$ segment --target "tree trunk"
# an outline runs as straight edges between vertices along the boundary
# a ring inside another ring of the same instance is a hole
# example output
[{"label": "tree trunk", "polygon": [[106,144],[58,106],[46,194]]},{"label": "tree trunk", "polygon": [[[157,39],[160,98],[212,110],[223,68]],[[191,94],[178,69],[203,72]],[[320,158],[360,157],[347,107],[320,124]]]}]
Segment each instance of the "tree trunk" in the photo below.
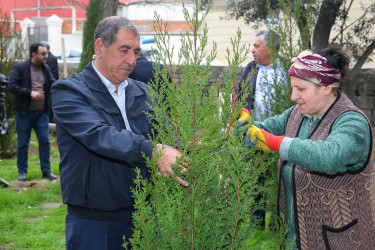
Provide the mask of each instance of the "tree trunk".
[{"label": "tree trunk", "polygon": [[104,4],[104,7],[103,18],[110,16],[115,16],[117,15],[117,11],[119,2],[118,0],[106,0]]},{"label": "tree trunk", "polygon": [[375,40],[372,41],[372,42],[367,48],[364,52],[358,59],[355,65],[351,71],[350,73],[350,77],[354,79],[355,79],[356,76],[360,71],[363,65],[367,60],[373,51],[374,51],[375,47]]},{"label": "tree trunk", "polygon": [[329,42],[330,32],[332,28],[335,23],[336,19],[339,14],[339,10],[344,1],[345,0],[324,0],[322,4],[318,19],[314,30],[313,37],[313,41],[312,45],[313,49],[319,49],[327,47]]}]

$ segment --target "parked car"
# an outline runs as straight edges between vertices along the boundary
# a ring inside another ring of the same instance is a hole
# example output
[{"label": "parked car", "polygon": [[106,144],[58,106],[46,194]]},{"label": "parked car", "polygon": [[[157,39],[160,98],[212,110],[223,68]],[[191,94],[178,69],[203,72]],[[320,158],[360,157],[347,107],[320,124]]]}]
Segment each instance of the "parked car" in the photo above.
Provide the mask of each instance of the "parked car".
[{"label": "parked car", "polygon": [[[80,49],[69,49],[71,50],[66,50],[65,53],[66,57],[66,61],[74,61],[79,62],[81,58],[82,50]],[[57,58],[59,61],[63,61],[62,55],[57,56]]]}]

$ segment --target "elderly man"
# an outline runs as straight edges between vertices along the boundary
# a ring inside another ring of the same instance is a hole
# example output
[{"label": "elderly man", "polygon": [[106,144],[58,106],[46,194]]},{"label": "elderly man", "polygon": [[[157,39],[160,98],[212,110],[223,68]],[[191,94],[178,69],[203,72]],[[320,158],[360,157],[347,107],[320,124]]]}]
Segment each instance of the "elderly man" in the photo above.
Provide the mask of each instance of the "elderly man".
[{"label": "elderly man", "polygon": [[[268,111],[267,102],[268,104],[266,92],[269,90],[274,91],[265,85],[271,85],[276,79],[278,84],[283,84],[287,85],[286,73],[280,59],[276,57],[279,47],[279,37],[274,31],[263,30],[256,33],[251,52],[252,52],[254,59],[246,66],[244,71],[236,88],[236,92],[241,96],[244,86],[249,87],[250,93],[246,100],[247,104],[246,108],[249,110],[254,110],[256,118],[260,120],[266,116],[264,115],[272,115],[272,113],[266,113]],[[245,80],[254,72],[248,81]]]},{"label": "elderly man", "polygon": [[[274,91],[273,87],[276,79],[277,84],[283,84],[287,85],[286,73],[280,59],[276,58],[279,47],[279,37],[274,31],[263,30],[256,33],[251,52],[252,52],[254,59],[246,66],[244,71],[236,88],[236,91],[239,97],[243,94],[243,89],[246,85],[250,91],[249,95],[246,100],[247,104],[246,108],[249,110],[253,110],[255,115],[255,119],[259,120],[272,114],[269,106],[270,102],[269,97],[267,92],[272,92]],[[254,212],[254,222],[258,222],[263,229],[265,226],[265,209],[260,209]],[[261,194],[254,199],[260,203],[263,198]],[[260,183],[264,182],[264,177],[261,175],[258,181]],[[249,77],[248,81],[245,80]]]},{"label": "elderly man", "polygon": [[[124,17],[113,16],[103,19],[96,28],[94,36],[94,43],[96,59],[90,62],[80,73],[58,81],[52,86],[52,97],[54,116],[57,128],[57,139],[60,152],[60,171],[63,202],[67,204],[68,212],[66,219],[66,249],[122,249],[123,235],[128,240],[132,235],[132,216],[134,209],[134,200],[131,194],[131,188],[135,186],[134,181],[136,177],[136,167],[140,168],[143,177],[148,178],[149,176],[145,158],[155,158],[153,151],[153,143],[148,139],[151,134],[151,125],[148,117],[144,112],[151,112],[146,102],[152,101],[148,93],[148,86],[141,82],[127,78],[135,66],[137,55],[140,50],[140,39],[139,34],[134,24]],[[171,166],[181,154],[172,147],[157,144],[157,150],[163,150],[163,154],[158,160],[158,167],[164,176],[173,174]],[[182,185],[187,186],[187,181],[177,178]]]},{"label": "elderly man", "polygon": [[48,55],[47,48],[39,43],[35,43],[30,46],[30,59],[18,63],[14,65],[11,71],[8,84],[8,90],[13,93],[16,124],[17,140],[17,165],[19,174],[16,180],[25,181],[28,168],[28,153],[31,131],[33,128],[36,133],[39,145],[39,154],[41,170],[44,178],[51,180],[55,180],[56,176],[51,173],[50,164],[49,120],[48,115],[50,107],[50,89],[52,84],[55,80],[52,75],[50,68],[46,63]]}]

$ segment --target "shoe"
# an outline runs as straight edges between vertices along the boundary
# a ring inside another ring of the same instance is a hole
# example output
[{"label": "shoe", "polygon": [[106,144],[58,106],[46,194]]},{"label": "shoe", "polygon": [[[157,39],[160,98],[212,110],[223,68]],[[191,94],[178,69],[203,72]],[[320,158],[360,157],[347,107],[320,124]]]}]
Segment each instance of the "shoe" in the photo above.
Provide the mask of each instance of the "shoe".
[{"label": "shoe", "polygon": [[19,173],[19,174],[17,178],[18,181],[25,181],[26,179],[26,173]]},{"label": "shoe", "polygon": [[51,180],[55,180],[58,178],[50,172],[48,173],[43,173],[43,177],[41,178],[46,179],[53,181]]}]

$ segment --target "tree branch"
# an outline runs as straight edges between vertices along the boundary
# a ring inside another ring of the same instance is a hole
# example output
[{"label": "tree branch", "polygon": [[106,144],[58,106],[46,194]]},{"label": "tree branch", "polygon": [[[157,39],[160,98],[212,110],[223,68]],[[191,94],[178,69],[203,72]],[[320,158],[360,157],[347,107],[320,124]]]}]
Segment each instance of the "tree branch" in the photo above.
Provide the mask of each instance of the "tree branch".
[{"label": "tree branch", "polygon": [[375,38],[370,45],[367,48],[364,52],[358,59],[354,67],[353,68],[350,73],[350,78],[355,78],[358,74],[363,65],[369,57],[374,50],[375,48]]},{"label": "tree branch", "polygon": [[344,1],[345,0],[330,1],[332,0],[324,0],[322,4],[318,19],[314,30],[313,37],[313,47],[319,49],[319,48],[323,48],[327,46],[329,42],[329,38],[330,34],[332,28],[335,23],[336,19],[339,14],[339,10]]}]

